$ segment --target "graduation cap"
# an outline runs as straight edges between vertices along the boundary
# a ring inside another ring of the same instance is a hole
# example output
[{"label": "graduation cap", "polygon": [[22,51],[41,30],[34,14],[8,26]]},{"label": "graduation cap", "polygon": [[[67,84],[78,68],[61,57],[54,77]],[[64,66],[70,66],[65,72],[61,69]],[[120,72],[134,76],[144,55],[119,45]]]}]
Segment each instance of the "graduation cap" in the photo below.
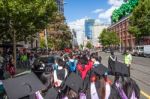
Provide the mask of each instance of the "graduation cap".
[{"label": "graduation cap", "polygon": [[55,88],[50,88],[46,94],[44,98],[45,99],[57,99],[58,93]]},{"label": "graduation cap", "polygon": [[115,66],[115,71],[113,71],[120,74],[118,75],[125,76],[129,76],[128,66],[127,68],[126,64],[116,61]]},{"label": "graduation cap", "polygon": [[94,68],[93,71],[97,74],[101,76],[105,75],[108,71],[108,68],[102,64],[100,64],[100,65]]},{"label": "graduation cap", "polygon": [[67,79],[66,78],[65,85],[69,87],[74,91],[77,93],[78,93],[82,86],[83,82],[82,78],[78,75],[74,73],[71,73]]},{"label": "graduation cap", "polygon": [[24,97],[29,96],[40,90],[45,89],[45,87],[42,83],[37,77],[34,73],[28,73],[30,74],[26,74],[15,78],[8,79],[3,81],[4,88],[6,92],[9,99],[19,99]]}]

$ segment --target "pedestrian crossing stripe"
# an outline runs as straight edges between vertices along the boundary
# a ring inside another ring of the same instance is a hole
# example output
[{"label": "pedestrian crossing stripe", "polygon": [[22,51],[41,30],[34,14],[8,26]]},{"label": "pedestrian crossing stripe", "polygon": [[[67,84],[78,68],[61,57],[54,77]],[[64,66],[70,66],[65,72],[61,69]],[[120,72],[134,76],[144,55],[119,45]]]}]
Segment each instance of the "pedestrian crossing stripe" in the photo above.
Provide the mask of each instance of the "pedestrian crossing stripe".
[{"label": "pedestrian crossing stripe", "polygon": [[140,93],[148,99],[150,99],[150,95],[149,95],[143,91],[141,89]]}]

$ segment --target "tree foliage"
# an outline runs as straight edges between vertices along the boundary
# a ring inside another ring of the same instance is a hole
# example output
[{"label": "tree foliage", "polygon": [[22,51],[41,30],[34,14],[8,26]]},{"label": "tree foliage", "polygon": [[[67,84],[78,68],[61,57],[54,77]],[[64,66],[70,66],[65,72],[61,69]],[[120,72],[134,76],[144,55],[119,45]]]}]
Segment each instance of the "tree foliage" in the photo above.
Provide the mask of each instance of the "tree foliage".
[{"label": "tree foliage", "polygon": [[52,14],[57,11],[57,9],[56,4],[54,0],[0,0],[0,40],[5,41],[13,42],[14,66],[16,66],[16,40],[21,41],[25,41],[27,37],[38,32],[44,29],[50,21]]},{"label": "tree foliage", "polygon": [[138,41],[141,37],[146,36],[150,36],[150,7],[149,0],[140,0],[139,4],[135,9],[133,12],[131,18],[130,16],[130,21],[129,32],[135,36]]},{"label": "tree foliage", "polygon": [[99,38],[99,42],[101,42],[103,46],[117,45],[119,44],[119,38],[115,32],[107,31],[105,28],[100,35]]},{"label": "tree foliage", "polygon": [[84,45],[83,47],[83,44],[80,44],[80,48],[83,49]]},{"label": "tree foliage", "polygon": [[120,6],[120,8],[114,10],[112,16],[112,21],[115,22],[119,21],[122,17],[129,15],[137,5],[139,0],[127,0],[129,1],[125,3]]},{"label": "tree foliage", "polygon": [[30,35],[40,31],[45,28],[50,21],[53,12],[54,12],[57,10],[56,5],[54,1],[54,0],[18,0],[0,0],[0,38],[6,40],[6,39],[11,41],[13,37],[13,33],[15,32],[16,33],[16,37],[18,41],[22,41],[24,40]]},{"label": "tree foliage", "polygon": [[90,49],[94,47],[93,46],[89,40],[86,45],[86,47]]},{"label": "tree foliage", "polygon": [[47,28],[48,34],[49,35],[48,38],[48,45],[50,45],[49,47],[53,49],[59,49],[57,50],[61,49],[64,49],[66,47],[71,47],[71,38],[72,40],[71,32],[69,28],[65,22],[65,18],[62,14],[58,13],[54,13],[56,14],[53,14],[51,21],[49,24]]},{"label": "tree foliage", "polygon": [[45,39],[42,38],[40,41],[40,48],[46,48]]}]

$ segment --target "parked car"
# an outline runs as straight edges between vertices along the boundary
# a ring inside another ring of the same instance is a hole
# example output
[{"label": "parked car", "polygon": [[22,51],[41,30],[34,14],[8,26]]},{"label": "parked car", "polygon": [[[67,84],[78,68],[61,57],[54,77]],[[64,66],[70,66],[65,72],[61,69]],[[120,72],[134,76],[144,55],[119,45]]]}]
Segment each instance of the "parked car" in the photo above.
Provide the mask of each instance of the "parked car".
[{"label": "parked car", "polygon": [[143,56],[144,54],[144,46],[137,46],[133,49],[132,54],[134,56]]},{"label": "parked car", "polygon": [[110,53],[112,51],[109,49],[105,49],[104,52],[106,53]]},{"label": "parked car", "polygon": [[146,57],[150,57],[150,45],[144,45],[144,56]]},{"label": "parked car", "polygon": [[32,71],[40,78],[40,76],[41,76],[43,72],[45,72],[46,69],[50,69],[51,72],[53,69],[53,65],[55,62],[55,60],[59,59],[63,59],[59,56],[55,55],[52,56],[42,56],[37,58],[34,62],[32,67]]}]

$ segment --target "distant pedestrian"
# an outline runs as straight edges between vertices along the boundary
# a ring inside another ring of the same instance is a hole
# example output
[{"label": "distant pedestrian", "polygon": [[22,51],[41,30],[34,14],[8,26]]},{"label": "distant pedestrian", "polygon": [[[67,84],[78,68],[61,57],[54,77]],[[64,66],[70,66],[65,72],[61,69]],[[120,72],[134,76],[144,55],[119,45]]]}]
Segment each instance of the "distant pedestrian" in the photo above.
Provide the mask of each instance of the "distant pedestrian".
[{"label": "distant pedestrian", "polygon": [[99,66],[100,64],[98,54],[97,56],[94,52],[92,55],[91,53],[91,61],[94,63],[93,68]]},{"label": "distant pedestrian", "polygon": [[98,58],[99,63],[101,63],[102,59],[102,58],[98,53],[97,51],[96,54]]},{"label": "distant pedestrian", "polygon": [[3,80],[4,78],[4,74],[3,76],[4,72],[4,68],[3,67],[4,63],[4,59],[0,51],[0,80]]},{"label": "distant pedestrian", "polygon": [[12,78],[16,73],[16,69],[15,68],[13,59],[10,59],[10,60],[7,66],[7,70],[9,73],[11,77]]},{"label": "distant pedestrian", "polygon": [[130,69],[132,61],[132,56],[129,52],[129,50],[127,50],[126,52],[125,50],[124,62],[127,66],[129,70],[129,77],[130,75]]},{"label": "distant pedestrian", "polygon": [[28,57],[26,53],[25,53],[21,55],[21,59],[23,67],[25,68],[29,67],[27,66],[28,64]]},{"label": "distant pedestrian", "polygon": [[115,73],[115,62],[117,61],[117,57],[115,55],[113,51],[111,51],[111,55],[109,56],[108,63],[108,68],[110,72],[110,73],[114,75]]}]

